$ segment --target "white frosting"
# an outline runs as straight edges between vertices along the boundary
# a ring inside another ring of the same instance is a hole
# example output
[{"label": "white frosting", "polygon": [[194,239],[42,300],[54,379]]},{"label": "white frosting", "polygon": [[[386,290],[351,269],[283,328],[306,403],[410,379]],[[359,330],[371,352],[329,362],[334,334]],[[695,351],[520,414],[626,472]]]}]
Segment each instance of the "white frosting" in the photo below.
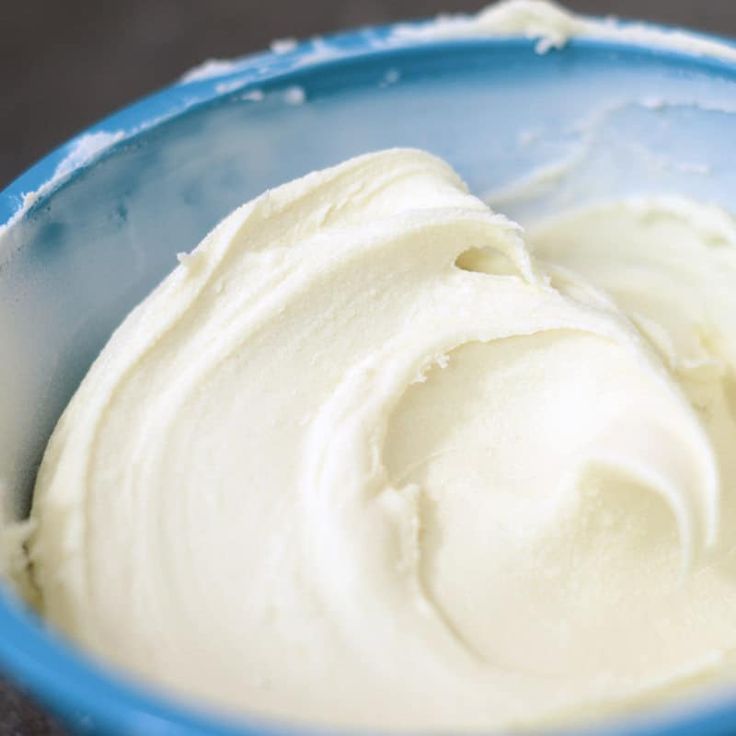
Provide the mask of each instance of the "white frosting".
[{"label": "white frosting", "polygon": [[184,83],[201,81],[225,75],[237,70],[240,68],[238,60],[226,59],[209,59],[196,66],[186,71],[180,78],[180,82]]},{"label": "white frosting", "polygon": [[[736,61],[736,46],[693,31],[662,27],[655,24],[620,20],[611,15],[603,19],[577,14],[550,0],[503,0],[489,5],[475,14],[443,14],[429,21],[395,24],[387,35],[363,35],[362,42],[377,49],[444,39],[482,37],[524,37],[538,40],[536,48],[539,53],[562,47],[571,39],[582,37],[636,45],[642,47],[683,52],[691,55]],[[302,46],[293,38],[274,40],[270,49],[278,55],[293,54],[295,66],[306,66],[353,54],[348,46],[336,43],[329,37],[315,37]],[[231,60],[211,59],[185,73],[180,79],[181,84],[234,73],[248,67],[250,60],[245,57]]]},{"label": "white frosting", "polygon": [[460,38],[477,36],[500,37],[522,36],[538,40],[537,51],[542,54],[552,48],[562,48],[570,39],[581,37],[617,42],[631,43],[645,47],[680,51],[698,56],[736,60],[736,47],[693,32],[663,28],[652,24],[637,22],[621,22],[613,17],[601,19],[579,15],[550,0],[505,0],[488,6],[475,15],[447,15],[427,24],[399,26],[396,31],[399,37],[421,39]]},{"label": "white frosting", "polygon": [[32,558],[47,620],[92,652],[147,679],[229,709],[346,726],[458,730],[542,725],[637,704],[696,680],[727,677],[723,660],[736,644],[736,586],[733,554],[736,333],[736,223],[720,210],[680,200],[623,202],[565,215],[530,230],[526,246],[521,229],[471,195],[445,163],[419,151],[395,150],[360,157],[266,193],[228,216],[123,323],[92,368],[54,431],[36,486]]}]

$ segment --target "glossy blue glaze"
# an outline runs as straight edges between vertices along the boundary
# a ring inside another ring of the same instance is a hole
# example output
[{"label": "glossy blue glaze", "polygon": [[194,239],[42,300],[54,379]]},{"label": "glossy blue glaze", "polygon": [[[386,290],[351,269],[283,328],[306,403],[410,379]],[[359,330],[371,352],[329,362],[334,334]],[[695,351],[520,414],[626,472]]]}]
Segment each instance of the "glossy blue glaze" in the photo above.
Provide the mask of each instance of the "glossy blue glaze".
[{"label": "glossy blue glaze", "polygon": [[[15,220],[0,237],[0,437],[0,477],[19,491],[14,506],[20,515],[27,507],[34,470],[55,421],[92,360],[125,314],[175,265],[175,253],[191,249],[224,214],[266,188],[356,154],[391,146],[424,147],[450,160],[477,193],[494,193],[543,167],[564,165],[553,191],[499,206],[520,220],[594,197],[663,191],[699,197],[728,205],[736,189],[736,116],[736,66],[720,61],[596,41],[574,40],[562,51],[536,55],[533,41],[477,39],[430,42],[397,41],[387,27],[332,37],[327,56],[318,42],[308,42],[285,54],[266,53],[241,59],[220,76],[174,85],[108,118],[48,156],[0,194],[0,222]],[[60,641],[6,591],[0,594],[0,661],[5,672],[35,693],[80,732],[111,734],[228,734],[307,733],[257,721],[229,722],[156,695],[101,668]],[[596,734],[684,735],[736,733],[736,696],[721,695],[710,702],[627,722]],[[32,206],[15,218],[24,193],[42,188],[88,133],[115,134],[115,143],[43,190]]]}]

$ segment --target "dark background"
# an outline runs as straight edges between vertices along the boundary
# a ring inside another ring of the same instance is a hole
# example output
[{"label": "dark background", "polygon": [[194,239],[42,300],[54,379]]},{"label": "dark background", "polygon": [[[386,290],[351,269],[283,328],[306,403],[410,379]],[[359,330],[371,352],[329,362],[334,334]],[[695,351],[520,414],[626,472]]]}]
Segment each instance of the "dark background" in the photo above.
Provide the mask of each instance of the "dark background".
[{"label": "dark background", "polygon": [[[124,105],[175,80],[184,71],[206,59],[231,57],[267,47],[273,38],[303,37],[350,27],[447,12],[476,11],[486,3],[471,0],[217,0],[0,0],[0,190],[45,153],[94,121]],[[569,0],[568,6],[581,12],[642,18],[736,36],[736,0]],[[0,736],[62,734],[59,730],[21,695],[0,681]]]}]

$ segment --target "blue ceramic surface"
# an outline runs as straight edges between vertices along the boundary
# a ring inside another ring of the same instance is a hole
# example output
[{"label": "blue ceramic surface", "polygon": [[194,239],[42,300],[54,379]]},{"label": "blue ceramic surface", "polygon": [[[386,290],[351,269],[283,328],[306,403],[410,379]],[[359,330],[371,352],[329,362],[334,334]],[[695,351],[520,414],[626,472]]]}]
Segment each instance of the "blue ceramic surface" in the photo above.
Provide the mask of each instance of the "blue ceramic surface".
[{"label": "blue ceramic surface", "polygon": [[[0,471],[4,483],[20,492],[12,501],[17,514],[27,511],[33,475],[53,425],[94,357],[123,316],[176,264],[175,253],[191,249],[223,215],[264,189],[359,153],[391,146],[421,146],[449,160],[476,193],[489,194],[505,212],[521,220],[596,197],[653,192],[690,195],[730,207],[736,188],[736,64],[608,42],[576,39],[561,51],[537,55],[533,41],[522,39],[474,39],[421,42],[395,40],[391,27],[334,36],[326,42],[307,42],[284,54],[267,53],[241,59],[220,75],[174,85],[110,117],[48,156],[0,194],[0,223],[13,220],[0,237]],[[305,730],[256,721],[228,721],[162,697],[105,670],[50,634],[8,591],[0,592],[0,667],[16,681],[30,689],[79,732],[111,734],[305,734]],[[736,694],[720,693],[709,700],[614,725],[596,734],[686,735],[736,733]],[[498,190],[523,183],[542,167],[553,173],[554,187],[504,202]],[[40,190],[39,196],[18,216],[24,193]],[[85,145],[113,142],[87,161]]]}]

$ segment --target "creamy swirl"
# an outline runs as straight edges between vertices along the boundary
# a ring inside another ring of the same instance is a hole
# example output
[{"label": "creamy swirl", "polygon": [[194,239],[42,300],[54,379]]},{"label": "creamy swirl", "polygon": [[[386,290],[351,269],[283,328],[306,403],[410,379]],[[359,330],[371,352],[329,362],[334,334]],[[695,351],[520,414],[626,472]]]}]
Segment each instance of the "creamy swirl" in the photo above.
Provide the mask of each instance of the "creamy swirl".
[{"label": "creamy swirl", "polygon": [[91,369],[55,430],[41,469],[35,494],[32,558],[46,618],[89,650],[157,684],[232,709],[335,725],[446,730],[540,725],[577,715],[624,707],[695,678],[725,677],[724,658],[736,643],[736,570],[727,539],[734,526],[736,226],[727,214],[674,199],[607,204],[541,224],[528,234],[470,194],[449,166],[422,151],[394,150],[366,155],[267,192],[227,217],[123,323]]}]

